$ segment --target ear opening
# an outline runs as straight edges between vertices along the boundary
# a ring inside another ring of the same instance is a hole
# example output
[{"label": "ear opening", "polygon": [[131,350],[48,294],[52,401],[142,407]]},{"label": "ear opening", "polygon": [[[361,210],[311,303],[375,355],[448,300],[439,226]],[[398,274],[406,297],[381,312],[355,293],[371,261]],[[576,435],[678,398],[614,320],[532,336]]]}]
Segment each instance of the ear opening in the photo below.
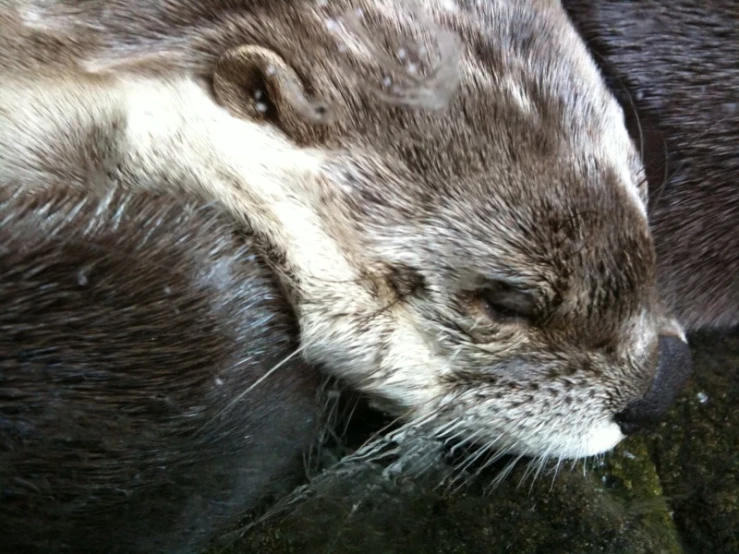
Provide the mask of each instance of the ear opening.
[{"label": "ear opening", "polygon": [[329,123],[332,119],[332,114],[327,103],[309,98],[300,79],[294,70],[275,52],[259,46],[245,45],[228,50],[218,61],[213,76],[213,87],[216,100],[234,116],[247,119],[272,121],[292,136],[297,135],[301,137],[308,126]]}]

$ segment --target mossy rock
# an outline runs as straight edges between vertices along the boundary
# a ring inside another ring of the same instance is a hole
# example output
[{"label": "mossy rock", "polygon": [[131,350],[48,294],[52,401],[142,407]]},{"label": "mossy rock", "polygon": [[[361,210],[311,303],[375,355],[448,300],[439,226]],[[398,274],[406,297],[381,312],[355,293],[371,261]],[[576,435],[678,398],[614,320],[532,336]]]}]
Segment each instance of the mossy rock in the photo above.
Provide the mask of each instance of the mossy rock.
[{"label": "mossy rock", "polygon": [[534,480],[524,480],[525,466],[513,471],[504,482],[486,493],[484,477],[456,492],[448,492],[432,477],[396,482],[383,476],[381,467],[368,466],[351,477],[325,481],[316,496],[295,506],[285,514],[251,530],[245,539],[219,552],[231,554],[335,553],[340,554],[379,552],[386,554],[414,554],[419,552],[440,554],[551,553],[682,553],[647,447],[635,441],[587,472],[562,470],[553,481],[551,475]]}]

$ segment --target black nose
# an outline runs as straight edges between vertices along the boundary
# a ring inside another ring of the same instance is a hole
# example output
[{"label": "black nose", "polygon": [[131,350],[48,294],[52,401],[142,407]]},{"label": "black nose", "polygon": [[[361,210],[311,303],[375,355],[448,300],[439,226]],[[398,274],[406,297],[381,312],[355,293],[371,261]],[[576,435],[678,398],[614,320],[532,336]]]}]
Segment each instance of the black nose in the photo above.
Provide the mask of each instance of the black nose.
[{"label": "black nose", "polygon": [[659,338],[657,367],[654,378],[647,392],[641,397],[629,403],[625,409],[616,415],[615,419],[624,434],[631,434],[659,420],[668,410],[683,387],[692,372],[692,359],[688,345],[679,338],[674,336],[663,336]]}]

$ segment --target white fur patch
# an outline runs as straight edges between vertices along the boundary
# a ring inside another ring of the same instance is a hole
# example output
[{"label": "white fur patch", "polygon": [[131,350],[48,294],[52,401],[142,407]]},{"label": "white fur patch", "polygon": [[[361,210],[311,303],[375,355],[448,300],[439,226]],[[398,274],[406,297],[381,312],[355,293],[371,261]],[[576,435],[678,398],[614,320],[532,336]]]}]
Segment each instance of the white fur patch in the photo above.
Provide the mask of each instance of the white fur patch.
[{"label": "white fur patch", "polygon": [[625,437],[620,428],[615,422],[606,422],[592,427],[581,439],[580,444],[576,444],[570,449],[563,449],[562,454],[562,458],[576,458],[592,456],[610,451]]},{"label": "white fur patch", "polygon": [[[338,374],[360,383],[369,376],[373,367],[384,374],[378,393],[405,407],[418,406],[440,392],[428,370],[443,365],[443,359],[430,360],[431,351],[410,321],[402,321],[389,310],[382,316],[393,321],[379,322],[367,332],[378,337],[358,336],[357,320],[375,317],[383,307],[365,290],[356,271],[345,258],[338,245],[324,230],[323,223],[308,199],[316,185],[310,182],[320,176],[324,153],[297,148],[270,127],[234,118],[217,106],[193,83],[182,81],[173,89],[150,83],[127,84],[128,142],[144,158],[152,151],[160,154],[170,138],[178,134],[191,140],[177,143],[177,151],[146,163],[167,164],[167,157],[174,156],[192,165],[192,172],[201,172],[215,162],[220,171],[227,166],[245,187],[240,191],[216,177],[210,180],[210,194],[229,205],[236,213],[248,213],[251,222],[285,249],[289,261],[301,277],[300,290],[305,301],[301,309],[301,332],[306,358],[326,363]],[[379,333],[388,328],[393,328],[387,360],[378,360],[376,351],[382,339]],[[341,289],[330,283],[342,283]]]},{"label": "white fur patch", "polygon": [[[272,235],[280,228],[279,235],[273,237],[290,252],[290,259],[296,266],[321,278],[338,280],[357,278],[353,271],[344,260],[335,242],[326,235],[319,217],[309,206],[306,198],[309,181],[319,175],[323,159],[320,152],[296,148],[283,136],[267,125],[234,118],[214,103],[196,82],[184,80],[172,87],[162,86],[149,81],[127,83],[125,94],[128,118],[127,132],[129,144],[150,164],[166,164],[169,156],[177,158],[180,164],[185,163],[196,173],[230,171],[242,185],[241,189],[214,176],[210,181],[211,195],[224,201],[237,212],[258,216],[256,224],[263,223],[265,231]],[[162,151],[169,142],[176,149],[157,161],[151,153]],[[183,138],[175,143],[172,138],[179,134]]]}]

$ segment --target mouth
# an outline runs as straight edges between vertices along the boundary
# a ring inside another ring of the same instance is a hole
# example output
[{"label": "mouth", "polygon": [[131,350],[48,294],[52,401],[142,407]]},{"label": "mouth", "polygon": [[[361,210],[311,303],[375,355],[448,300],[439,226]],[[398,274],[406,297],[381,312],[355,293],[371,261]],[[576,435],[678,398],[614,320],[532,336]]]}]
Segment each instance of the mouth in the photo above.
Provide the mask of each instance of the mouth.
[{"label": "mouth", "polygon": [[559,434],[553,429],[550,436],[543,437],[536,437],[533,444],[528,441],[519,441],[519,447],[515,444],[509,449],[510,453],[524,457],[563,460],[575,460],[600,455],[610,451],[626,437],[618,424],[614,421],[607,421],[594,426],[584,433],[571,433]]},{"label": "mouth", "polygon": [[[489,450],[483,445],[471,444],[463,438],[445,441],[443,449],[446,462],[454,466],[460,465],[469,470],[475,471],[478,467],[488,466],[491,460],[500,460],[501,464],[506,465],[512,458],[517,461],[572,460],[582,459],[603,454],[611,450],[626,436],[621,431],[618,425],[614,423],[605,423],[596,428],[586,435],[579,437],[564,437],[560,444],[553,444],[540,450],[535,448],[502,448],[502,450]],[[488,455],[483,455],[486,450]]]},{"label": "mouth", "polygon": [[609,452],[621,442],[627,436],[616,421],[611,419],[597,422],[584,429],[580,426],[569,429],[559,429],[551,425],[542,431],[530,436],[511,436],[509,441],[502,440],[498,441],[498,448],[518,456],[542,459],[565,460],[576,460],[599,455]]}]

